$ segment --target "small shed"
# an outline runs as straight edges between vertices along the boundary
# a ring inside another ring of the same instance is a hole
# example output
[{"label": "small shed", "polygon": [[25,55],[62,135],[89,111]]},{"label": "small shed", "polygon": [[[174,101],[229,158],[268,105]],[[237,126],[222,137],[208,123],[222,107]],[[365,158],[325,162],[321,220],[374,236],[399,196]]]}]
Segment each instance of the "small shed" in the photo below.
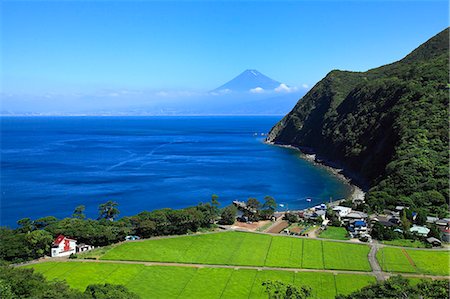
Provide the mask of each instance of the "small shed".
[{"label": "small shed", "polygon": [[76,252],[78,253],[88,251],[94,249],[94,246],[90,245],[88,245],[83,243],[76,246]]},{"label": "small shed", "polygon": [[441,246],[442,244],[440,240],[436,238],[432,237],[428,238],[425,240],[433,246]]},{"label": "small shed", "polygon": [[410,232],[413,233],[417,233],[419,235],[423,236],[427,236],[430,231],[431,230],[426,227],[422,226],[413,225],[410,229]]}]

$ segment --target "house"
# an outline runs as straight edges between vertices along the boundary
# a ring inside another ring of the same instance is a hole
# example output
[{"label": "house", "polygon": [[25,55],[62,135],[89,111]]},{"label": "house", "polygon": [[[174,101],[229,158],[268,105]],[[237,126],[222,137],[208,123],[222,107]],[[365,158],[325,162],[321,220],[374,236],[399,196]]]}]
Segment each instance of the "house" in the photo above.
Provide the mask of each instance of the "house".
[{"label": "house", "polygon": [[361,236],[367,234],[368,227],[366,222],[362,220],[358,220],[354,221],[350,221],[352,222],[349,224],[349,232],[350,232],[352,236]]},{"label": "house", "polygon": [[433,246],[441,246],[442,244],[440,240],[436,238],[432,237],[428,238],[425,240]]},{"label": "house", "polygon": [[442,240],[447,243],[450,243],[450,227],[441,227],[438,229],[440,229],[442,236]]},{"label": "house", "polygon": [[426,222],[432,224],[432,223],[436,223],[439,219],[440,218],[429,216],[425,217],[427,218]]},{"label": "house", "polygon": [[304,228],[302,228],[298,226],[293,226],[290,230],[290,234],[293,235],[300,235],[300,234],[303,229]]},{"label": "house", "polygon": [[77,241],[73,239],[68,238],[63,235],[59,235],[55,240],[53,243],[51,250],[51,256],[53,257],[57,257],[68,256],[76,253]]},{"label": "house", "polygon": [[397,206],[396,205],[395,210],[400,212],[401,211],[405,209],[409,209],[409,207],[403,206]]},{"label": "house", "polygon": [[362,220],[367,219],[368,215],[366,213],[358,211],[351,211],[351,212],[341,218],[349,220]]},{"label": "house", "polygon": [[76,246],[76,252],[78,253],[88,251],[94,249],[94,246],[90,245],[88,245],[83,243]]},{"label": "house", "polygon": [[351,208],[342,206],[337,206],[333,207],[333,211],[336,213],[336,217],[337,215],[340,221],[342,217],[344,217],[349,214],[352,210]]},{"label": "house", "polygon": [[446,218],[442,219],[440,219],[435,222],[436,225],[443,227],[449,227],[450,225],[450,219]]},{"label": "house", "polygon": [[426,227],[422,226],[413,225],[410,229],[411,234],[412,233],[416,233],[421,236],[427,236],[430,231],[431,230]]}]

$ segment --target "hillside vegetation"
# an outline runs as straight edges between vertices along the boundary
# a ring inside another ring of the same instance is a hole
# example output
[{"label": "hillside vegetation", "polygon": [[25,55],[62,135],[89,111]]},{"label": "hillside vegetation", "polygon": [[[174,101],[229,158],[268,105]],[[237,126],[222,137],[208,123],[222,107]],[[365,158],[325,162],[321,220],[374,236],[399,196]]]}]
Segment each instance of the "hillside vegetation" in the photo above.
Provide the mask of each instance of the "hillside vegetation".
[{"label": "hillside vegetation", "polygon": [[448,169],[449,41],[449,30],[448,28],[426,42],[400,61],[364,72],[332,71],[311,89],[296,105],[269,133],[268,141],[280,144],[289,144],[317,154],[320,159],[325,159],[344,169],[357,182],[368,187],[368,204],[376,210],[397,205],[405,205],[441,216],[447,215],[449,194]]}]

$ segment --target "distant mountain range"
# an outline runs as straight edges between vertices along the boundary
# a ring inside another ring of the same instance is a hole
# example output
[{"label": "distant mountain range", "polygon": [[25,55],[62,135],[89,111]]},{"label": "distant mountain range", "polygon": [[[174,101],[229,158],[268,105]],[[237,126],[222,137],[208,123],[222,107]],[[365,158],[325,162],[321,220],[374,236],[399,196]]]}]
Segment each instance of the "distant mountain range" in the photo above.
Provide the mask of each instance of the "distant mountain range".
[{"label": "distant mountain range", "polygon": [[231,80],[217,88],[212,91],[215,92],[247,92],[258,93],[266,91],[273,91],[277,88],[279,88],[282,83],[268,77],[257,70],[253,69],[248,69],[243,72]]},{"label": "distant mountain range", "polygon": [[411,207],[413,211],[427,213],[441,217],[448,216],[449,187],[448,174],[448,148],[449,144],[448,125],[449,90],[449,30],[448,28],[420,46],[400,61],[363,72],[354,72],[334,70],[312,88],[280,122],[276,124],[269,135],[268,140],[275,143],[298,146],[304,150],[316,153],[319,159],[345,169],[347,173],[361,183],[365,183],[369,190],[366,196],[371,209],[380,210],[401,205]]}]

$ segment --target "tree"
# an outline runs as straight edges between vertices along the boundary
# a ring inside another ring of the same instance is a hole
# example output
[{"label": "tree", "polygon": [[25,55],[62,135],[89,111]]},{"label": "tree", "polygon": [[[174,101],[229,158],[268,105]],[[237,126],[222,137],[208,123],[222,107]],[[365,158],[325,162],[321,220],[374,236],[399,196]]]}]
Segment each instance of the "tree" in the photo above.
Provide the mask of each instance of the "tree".
[{"label": "tree", "polygon": [[117,207],[118,205],[118,203],[113,201],[107,201],[106,203],[102,204],[100,204],[98,209],[99,213],[99,215],[98,219],[106,219],[112,221],[120,214],[120,212]]},{"label": "tree", "polygon": [[56,217],[52,216],[46,216],[48,217],[43,217],[38,219],[34,221],[34,226],[35,224],[36,229],[42,229],[58,221],[58,220]]},{"label": "tree", "polygon": [[84,293],[90,297],[88,298],[99,299],[138,299],[139,296],[131,292],[124,286],[120,285],[115,285],[107,283],[103,284],[94,284],[87,286],[87,287]]},{"label": "tree", "polygon": [[24,233],[31,232],[33,229],[34,231],[34,225],[33,221],[29,218],[23,218],[16,222],[20,226],[19,231]]},{"label": "tree", "polygon": [[73,218],[81,219],[85,219],[86,217],[84,213],[85,209],[85,207],[84,205],[80,205],[76,207],[72,215]]},{"label": "tree", "polygon": [[410,285],[408,279],[401,276],[397,275],[383,282],[367,286],[358,291],[352,293],[348,295],[338,295],[336,299],[367,299],[390,298],[448,298],[449,288],[448,280],[435,280],[433,281],[425,280],[414,286]]},{"label": "tree", "polygon": [[50,249],[53,241],[53,235],[48,232],[44,230],[37,230],[29,233],[25,235],[25,239],[28,244],[33,256],[33,258],[37,258],[41,257],[46,254],[50,253]]},{"label": "tree", "polygon": [[419,225],[425,225],[426,223],[427,218],[427,214],[425,210],[421,209],[419,210],[418,211],[415,219],[415,223]]},{"label": "tree", "polygon": [[403,229],[404,232],[409,231],[410,227],[411,227],[411,223],[407,217],[407,213],[404,211],[401,216],[401,222]]},{"label": "tree", "polygon": [[257,211],[260,209],[261,205],[259,201],[255,198],[249,198],[247,201],[247,205],[248,207]]},{"label": "tree", "polygon": [[293,223],[295,223],[299,221],[299,216],[297,214],[291,213],[286,213],[284,217],[285,220],[292,224]]},{"label": "tree", "polygon": [[429,226],[430,230],[429,234],[428,232],[428,237],[433,237],[438,239],[441,240],[441,234],[439,229],[436,224],[433,224]]},{"label": "tree", "polygon": [[47,281],[41,273],[33,273],[33,269],[26,269],[1,266],[0,269],[0,298],[34,298],[38,299],[51,298],[67,298],[71,299],[82,298],[93,298],[91,297],[87,297],[78,291],[70,288],[65,281]]},{"label": "tree", "polygon": [[219,196],[215,194],[213,194],[211,198],[211,201],[212,205],[217,207],[221,204],[220,203],[218,200]]},{"label": "tree", "polygon": [[265,196],[264,201],[265,199],[265,201],[262,208],[268,210],[272,210],[270,211],[275,212],[277,206],[276,202],[274,198],[270,196]]},{"label": "tree", "polygon": [[302,286],[297,286],[290,284],[286,284],[282,282],[278,281],[273,281],[269,280],[263,282],[262,285],[265,289],[268,294],[269,299],[302,299],[310,297],[311,293],[311,288]]},{"label": "tree", "polygon": [[222,209],[220,224],[230,225],[233,224],[235,221],[237,213],[237,209],[234,205],[230,205]]}]

